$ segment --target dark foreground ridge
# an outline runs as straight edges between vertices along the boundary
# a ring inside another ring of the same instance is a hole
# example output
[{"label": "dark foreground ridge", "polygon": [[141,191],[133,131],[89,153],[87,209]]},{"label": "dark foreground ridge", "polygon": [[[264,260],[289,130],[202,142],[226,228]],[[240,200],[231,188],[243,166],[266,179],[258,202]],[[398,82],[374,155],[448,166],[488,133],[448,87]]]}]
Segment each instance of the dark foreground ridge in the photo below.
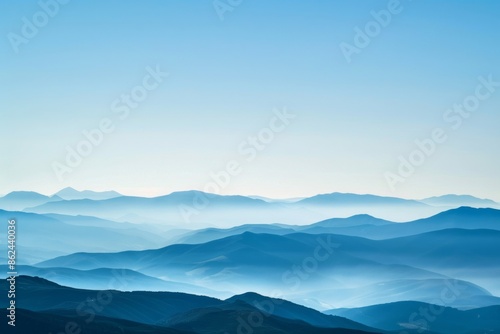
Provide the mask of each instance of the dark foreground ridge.
[{"label": "dark foreground ridge", "polygon": [[[190,334],[243,333],[261,334],[287,333],[294,334],[304,333],[321,334],[325,333],[342,334],[383,333],[377,330],[366,331],[354,329],[338,328],[337,323],[369,330],[369,327],[344,318],[328,315],[288,302],[283,301],[279,306],[279,315],[260,309],[246,302],[245,299],[253,299],[262,305],[266,302],[275,303],[280,302],[257,294],[248,294],[234,297],[225,301],[207,297],[179,293],[163,292],[141,292],[99,291],[68,288],[38,277],[20,276],[17,278],[18,288],[18,304],[23,306],[16,311],[16,333],[89,333],[97,334],[104,333],[181,333]],[[11,333],[14,328],[5,321],[0,324],[1,333]],[[316,321],[330,322],[329,328],[315,326],[307,321]],[[4,310],[7,300],[3,295],[0,300],[0,305]],[[6,288],[6,281],[2,280],[0,286],[1,290]]]}]

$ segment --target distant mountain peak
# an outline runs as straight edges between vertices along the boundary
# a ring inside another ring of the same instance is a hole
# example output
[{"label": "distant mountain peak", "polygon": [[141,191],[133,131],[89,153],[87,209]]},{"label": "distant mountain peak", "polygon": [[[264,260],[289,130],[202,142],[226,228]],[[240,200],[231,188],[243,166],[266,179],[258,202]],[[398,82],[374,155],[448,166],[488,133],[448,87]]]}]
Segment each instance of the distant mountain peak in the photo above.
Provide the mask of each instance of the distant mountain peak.
[{"label": "distant mountain peak", "polygon": [[115,191],[104,191],[100,192],[88,190],[79,191],[74,188],[70,187],[66,187],[57,192],[52,196],[57,196],[63,199],[68,200],[90,199],[93,200],[102,200],[114,198],[122,196],[121,194]]},{"label": "distant mountain peak", "polygon": [[79,193],[79,191],[72,187],[66,187],[57,192],[58,193]]},{"label": "distant mountain peak", "polygon": [[21,211],[26,208],[30,207],[44,204],[48,202],[56,201],[60,201],[62,199],[58,196],[49,197],[34,191],[14,191],[9,193],[0,199],[0,208],[11,211]]},{"label": "distant mountain peak", "polygon": [[482,198],[474,197],[476,196],[466,195],[449,194],[445,195],[437,196],[421,199],[420,202],[430,205],[437,206],[460,207],[460,206],[481,207],[500,207],[500,204],[490,199]]},{"label": "distant mountain peak", "polygon": [[13,197],[19,198],[26,197],[37,197],[41,198],[44,197],[48,197],[44,195],[34,191],[12,191],[4,196],[4,198],[15,198]]},{"label": "distant mountain peak", "polygon": [[392,206],[409,205],[419,207],[427,206],[427,204],[419,201],[394,197],[381,196],[370,194],[362,194],[346,193],[335,192],[331,193],[321,194],[298,201],[297,203],[319,205],[352,205],[356,206],[361,205],[365,206],[376,205],[388,205]]},{"label": "distant mountain peak", "polygon": [[497,212],[498,214],[499,210],[498,209],[490,208],[479,208],[467,206],[459,206],[461,207],[451,209],[437,214],[436,216],[442,216],[456,214],[470,213],[474,214],[479,213],[490,213]]}]

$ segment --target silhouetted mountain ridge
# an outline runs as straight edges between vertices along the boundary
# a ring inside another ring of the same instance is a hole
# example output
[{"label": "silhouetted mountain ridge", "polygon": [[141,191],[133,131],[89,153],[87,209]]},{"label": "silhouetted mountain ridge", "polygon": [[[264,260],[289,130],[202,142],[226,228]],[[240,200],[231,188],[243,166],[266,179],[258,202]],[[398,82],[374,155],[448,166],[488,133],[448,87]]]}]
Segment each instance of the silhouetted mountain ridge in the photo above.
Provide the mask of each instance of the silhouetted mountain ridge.
[{"label": "silhouetted mountain ridge", "polygon": [[433,331],[443,333],[495,333],[500,331],[500,305],[461,311],[450,307],[444,307],[420,302],[408,301],[371,306],[353,309],[340,309],[327,311],[324,313],[339,315],[364,324],[389,331],[401,331],[413,327],[417,328],[421,332]]},{"label": "silhouetted mountain ridge", "polygon": [[94,200],[103,200],[123,196],[119,193],[115,191],[104,191],[100,192],[88,190],[79,191],[71,187],[67,187],[57,192],[52,196],[57,196],[65,200],[89,199]]},{"label": "silhouetted mountain ridge", "polygon": [[[236,331],[240,323],[240,319],[260,314],[263,322],[250,327],[256,333],[361,333],[357,331],[344,330],[332,324],[329,330],[313,326],[302,319],[303,315],[297,313],[295,318],[284,318],[272,313],[264,315],[256,308],[243,301],[223,301],[212,298],[179,293],[155,292],[131,292],[84,290],[65,287],[37,277],[17,276],[18,297],[16,301],[30,312],[20,312],[32,316],[34,320],[47,326],[46,317],[40,316],[42,311],[48,315],[56,314],[62,318],[73,315],[81,321],[95,315],[95,309],[91,309],[85,301],[93,301],[98,303],[99,311],[99,322],[108,318],[111,327],[129,321],[149,325],[144,327],[147,331],[154,325],[175,330],[193,332],[203,334],[221,333],[222,330]],[[365,326],[343,318],[325,315],[310,309],[308,313],[315,312],[315,317],[333,319],[355,328],[369,328]],[[5,308],[8,303],[7,296],[3,294],[0,298],[0,306]],[[287,302],[279,307],[295,308],[300,307]],[[0,283],[0,288],[5,289],[8,283],[4,279]],[[253,295],[263,300],[267,297]],[[310,313],[307,317],[313,317]],[[129,323],[126,327],[133,325]],[[374,333],[379,331],[369,331]]]}]

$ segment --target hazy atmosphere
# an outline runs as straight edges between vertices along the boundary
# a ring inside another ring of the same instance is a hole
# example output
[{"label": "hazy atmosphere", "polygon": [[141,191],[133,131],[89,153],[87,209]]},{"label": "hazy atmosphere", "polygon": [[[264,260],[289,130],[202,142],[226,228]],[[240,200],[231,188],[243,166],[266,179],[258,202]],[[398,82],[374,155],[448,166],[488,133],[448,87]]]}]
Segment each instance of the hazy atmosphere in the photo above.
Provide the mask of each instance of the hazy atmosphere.
[{"label": "hazy atmosphere", "polygon": [[130,0],[90,1],[60,0],[0,1],[0,26],[3,67],[0,94],[1,135],[0,148],[0,333],[60,334],[500,334],[500,130],[500,2],[492,0],[290,0]]}]

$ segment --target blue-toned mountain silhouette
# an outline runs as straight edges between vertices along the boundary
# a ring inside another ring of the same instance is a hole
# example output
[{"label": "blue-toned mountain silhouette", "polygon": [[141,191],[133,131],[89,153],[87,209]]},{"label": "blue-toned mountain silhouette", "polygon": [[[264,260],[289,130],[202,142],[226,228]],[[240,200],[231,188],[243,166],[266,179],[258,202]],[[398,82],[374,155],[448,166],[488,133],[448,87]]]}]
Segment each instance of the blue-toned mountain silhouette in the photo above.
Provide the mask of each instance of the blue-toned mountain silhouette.
[{"label": "blue-toned mountain silhouette", "polygon": [[52,196],[57,196],[65,200],[91,199],[92,200],[103,200],[123,196],[119,193],[115,191],[107,191],[99,192],[87,190],[79,191],[71,187],[67,187],[57,192]]},{"label": "blue-toned mountain silhouette", "polygon": [[81,199],[46,203],[28,208],[25,211],[37,213],[57,213],[69,215],[89,215],[112,220],[123,220],[127,217],[129,221],[134,217],[134,222],[142,223],[147,222],[175,222],[179,224],[185,223],[210,224],[221,226],[236,225],[247,223],[280,223],[297,224],[312,223],[335,216],[346,216],[361,213],[366,213],[382,217],[388,215],[399,220],[405,220],[405,217],[418,217],[435,214],[444,208],[431,206],[414,200],[408,200],[370,195],[340,194],[320,195],[295,202],[266,201],[242,196],[224,196],[205,193],[198,191],[182,191],[163,196],[148,198],[128,196],[123,196],[102,200]]},{"label": "blue-toned mountain silhouette", "polygon": [[435,206],[456,207],[463,206],[467,206],[479,208],[487,207],[492,208],[500,208],[500,204],[489,199],[483,199],[468,195],[453,195],[449,194],[451,195],[447,195],[432,197],[420,200],[419,201],[426,204]]},{"label": "blue-toned mountain silhouette", "polygon": [[[260,305],[276,303],[276,309],[268,313],[252,304],[250,296],[236,297],[224,301],[217,299],[180,293],[139,291],[135,292],[122,292],[114,290],[85,290],[68,288],[37,277],[21,276],[16,279],[19,295],[17,301],[25,309],[36,313],[26,312],[26,316],[30,316],[43,323],[42,314],[66,317],[71,316],[74,320],[85,323],[89,319],[93,320],[96,315],[107,318],[98,318],[99,322],[108,320],[111,326],[127,321],[162,328],[181,331],[189,327],[188,332],[199,333],[218,333],[225,329],[236,332],[242,320],[254,314],[262,316],[262,323],[247,325],[257,333],[277,333],[281,332],[298,333],[360,333],[363,329],[367,333],[375,333],[380,331],[341,317],[326,315],[314,310],[305,308],[286,301],[277,300],[254,294],[252,296]],[[0,300],[0,305],[5,308],[8,302],[5,295]],[[3,290],[7,287],[7,281],[1,281],[0,286]],[[323,326],[314,326],[319,322]]]},{"label": "blue-toned mountain silhouette", "polygon": [[19,211],[29,207],[37,206],[42,205],[49,202],[57,201],[61,201],[62,198],[55,196],[50,197],[35,192],[27,191],[16,191],[8,194],[0,198],[0,209],[15,211]]},{"label": "blue-toned mountain silhouette", "polygon": [[[20,275],[17,286],[18,314],[22,330],[28,332],[42,328],[55,332],[61,332],[60,324],[74,321],[84,330],[94,333],[247,333],[383,333],[396,332],[445,334],[452,333],[498,333],[500,257],[500,213],[495,202],[467,196],[444,196],[419,201],[380,196],[334,193],[293,200],[273,200],[255,197],[214,195],[196,191],[179,192],[152,198],[124,196],[114,192],[89,192],[66,188],[50,197],[31,192],[13,192],[0,199],[0,220],[16,219],[17,270]],[[102,301],[104,294],[114,300],[94,314],[92,323],[85,322],[86,313],[81,314],[86,302]],[[419,318],[411,317],[415,309],[444,310],[438,320],[425,323]],[[5,245],[0,256],[2,273],[8,272]],[[2,229],[0,238],[7,240],[7,229]],[[335,318],[320,311],[343,315]],[[7,300],[4,294],[0,299],[6,305]]]},{"label": "blue-toned mountain silhouette", "polygon": [[449,307],[439,306],[426,303],[406,301],[372,306],[354,309],[336,309],[327,311],[324,313],[345,317],[373,327],[389,331],[402,331],[411,328],[416,328],[422,332],[453,333],[495,333],[500,331],[500,305],[468,310],[459,310]]},{"label": "blue-toned mountain silhouette", "polygon": [[81,215],[94,216],[110,220],[127,221],[139,223],[149,222],[175,224],[189,223],[199,226],[210,224],[220,226],[232,226],[244,224],[265,223],[309,224],[333,217],[342,217],[360,214],[367,214],[391,220],[402,221],[414,220],[423,216],[430,216],[451,208],[462,206],[473,206],[500,208],[497,203],[468,196],[449,195],[438,199],[431,199],[418,201],[391,197],[342,193],[323,194],[295,201],[261,199],[257,197],[233,196],[224,196],[195,191],[184,191],[151,198],[124,196],[112,191],[105,192],[77,191],[71,188],[65,188],[51,197],[33,193],[34,201],[14,201],[20,194],[12,193],[0,199],[0,208],[7,210],[23,210],[36,213],[56,213],[68,215]]},{"label": "blue-toned mountain silhouette", "polygon": [[[409,279],[424,280],[446,279],[453,277],[462,279],[465,291],[461,299],[474,296],[491,296],[490,292],[466,281],[481,280],[483,286],[494,288],[498,272],[495,265],[500,261],[500,253],[494,251],[500,243],[500,231],[483,230],[446,229],[413,236],[382,240],[373,240],[343,235],[294,233],[285,235],[257,234],[248,232],[196,245],[180,244],[154,250],[113,253],[79,253],[61,257],[38,264],[42,267],[64,267],[85,270],[100,268],[124,268],[134,270],[155,277],[168,277],[172,280],[205,286],[220,290],[226,289],[235,292],[253,290],[265,293],[274,289],[286,289],[287,295],[293,296],[298,288],[308,291],[309,296],[321,300],[325,290],[335,290],[358,288],[384,282],[389,287],[396,282]],[[406,297],[416,300],[422,295],[427,295],[425,283],[420,289],[411,290]],[[305,272],[308,257],[313,259],[315,251],[325,259],[308,261],[318,269],[310,273]],[[353,289],[350,295],[342,297],[344,301],[356,299],[361,303],[360,295]],[[295,273],[294,266],[302,267],[302,273]]]}]

